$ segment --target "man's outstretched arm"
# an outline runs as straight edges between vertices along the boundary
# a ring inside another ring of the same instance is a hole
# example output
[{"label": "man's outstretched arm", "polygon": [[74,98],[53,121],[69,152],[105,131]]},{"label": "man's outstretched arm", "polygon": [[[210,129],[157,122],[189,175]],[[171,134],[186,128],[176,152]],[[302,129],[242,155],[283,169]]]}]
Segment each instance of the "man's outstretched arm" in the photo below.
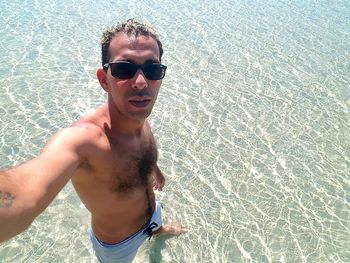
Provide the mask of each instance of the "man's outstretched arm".
[{"label": "man's outstretched arm", "polygon": [[80,132],[81,128],[74,127],[63,130],[53,137],[39,156],[19,166],[0,173],[0,242],[7,240],[27,229],[33,221],[52,201],[59,192],[67,183],[74,173],[80,164],[79,147],[83,143],[84,137]]}]

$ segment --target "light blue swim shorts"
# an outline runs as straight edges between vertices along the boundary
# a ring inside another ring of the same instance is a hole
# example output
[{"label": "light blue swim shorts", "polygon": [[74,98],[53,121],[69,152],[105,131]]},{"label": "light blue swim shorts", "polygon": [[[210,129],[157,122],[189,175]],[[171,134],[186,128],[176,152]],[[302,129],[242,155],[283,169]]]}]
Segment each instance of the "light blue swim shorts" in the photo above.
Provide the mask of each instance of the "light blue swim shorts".
[{"label": "light blue swim shorts", "polygon": [[96,238],[94,234],[92,229],[90,227],[90,238],[97,257],[100,263],[107,263],[111,262],[116,263],[131,263],[135,257],[138,249],[146,239],[151,237],[153,232],[160,228],[162,225],[162,221],[161,212],[162,206],[157,200],[155,210],[148,224],[143,228],[136,233],[124,240],[116,244],[108,244],[101,241]]}]

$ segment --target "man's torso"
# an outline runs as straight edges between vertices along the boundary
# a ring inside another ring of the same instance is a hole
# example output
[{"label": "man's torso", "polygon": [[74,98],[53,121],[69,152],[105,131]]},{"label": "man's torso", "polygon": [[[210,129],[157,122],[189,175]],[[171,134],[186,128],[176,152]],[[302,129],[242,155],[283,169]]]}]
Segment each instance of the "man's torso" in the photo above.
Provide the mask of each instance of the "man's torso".
[{"label": "man's torso", "polygon": [[157,158],[157,151],[155,142],[149,126],[146,121],[140,135],[135,137],[125,136],[117,136],[113,139],[109,134],[108,129],[108,123],[104,122],[104,117],[98,115],[90,119],[89,117],[77,122],[75,125],[84,126],[88,132],[93,133],[93,140],[89,144],[82,147],[82,154],[84,157],[79,168],[72,178],[72,182],[80,198],[92,215],[92,227],[96,237],[105,242],[110,243],[116,243],[123,240],[136,232],[144,226],[150,218],[154,209],[155,203],[152,174],[156,164]]}]

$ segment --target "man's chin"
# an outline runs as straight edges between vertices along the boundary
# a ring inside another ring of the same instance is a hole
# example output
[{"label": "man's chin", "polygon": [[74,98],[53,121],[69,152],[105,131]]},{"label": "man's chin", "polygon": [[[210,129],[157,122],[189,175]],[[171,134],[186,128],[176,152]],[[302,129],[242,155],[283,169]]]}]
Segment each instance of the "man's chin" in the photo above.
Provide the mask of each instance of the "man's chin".
[{"label": "man's chin", "polygon": [[148,110],[137,111],[129,112],[127,115],[129,118],[135,120],[139,121],[143,121],[147,119],[150,115],[152,111],[152,109],[146,109]]}]

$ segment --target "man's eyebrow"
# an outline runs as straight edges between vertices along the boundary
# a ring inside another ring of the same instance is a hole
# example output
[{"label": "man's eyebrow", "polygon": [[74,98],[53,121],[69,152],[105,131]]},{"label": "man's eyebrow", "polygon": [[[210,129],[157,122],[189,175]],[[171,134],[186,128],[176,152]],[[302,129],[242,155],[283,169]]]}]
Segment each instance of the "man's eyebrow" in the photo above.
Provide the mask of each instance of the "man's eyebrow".
[{"label": "man's eyebrow", "polygon": [[160,63],[158,60],[154,59],[149,59],[145,61],[144,64],[151,64],[156,63]]},{"label": "man's eyebrow", "polygon": [[135,63],[133,60],[129,59],[121,59],[119,60],[114,61],[117,62],[126,62]]},{"label": "man's eyebrow", "polygon": [[[160,61],[156,59],[150,59],[146,60],[143,64],[145,65],[147,64],[160,63]],[[116,62],[122,61],[129,62],[135,64],[139,64],[137,63],[133,60],[131,59],[120,59],[122,60],[113,61]]]}]

